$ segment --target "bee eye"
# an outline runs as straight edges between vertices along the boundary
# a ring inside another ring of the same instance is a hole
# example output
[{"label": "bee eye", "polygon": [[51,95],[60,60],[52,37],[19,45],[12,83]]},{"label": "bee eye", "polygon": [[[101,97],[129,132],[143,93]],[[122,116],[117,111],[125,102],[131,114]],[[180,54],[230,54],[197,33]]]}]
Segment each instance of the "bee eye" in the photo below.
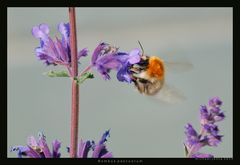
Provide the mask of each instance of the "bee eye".
[{"label": "bee eye", "polygon": [[143,66],[148,66],[149,63],[148,60],[141,60],[138,64],[138,65]]}]

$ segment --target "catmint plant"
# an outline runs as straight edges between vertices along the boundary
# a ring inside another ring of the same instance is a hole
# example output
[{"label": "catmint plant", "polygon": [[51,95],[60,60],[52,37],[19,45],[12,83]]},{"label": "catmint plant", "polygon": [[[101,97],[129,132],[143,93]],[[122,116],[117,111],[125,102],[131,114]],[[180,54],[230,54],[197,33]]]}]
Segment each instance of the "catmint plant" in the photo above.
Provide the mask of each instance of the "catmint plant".
[{"label": "catmint plant", "polygon": [[[26,146],[16,146],[11,148],[11,151],[17,152],[18,157],[21,158],[25,157],[32,158],[60,158],[61,154],[59,150],[61,146],[61,142],[55,139],[52,143],[52,148],[50,149],[47,143],[45,135],[41,132],[40,132],[38,136],[40,137],[36,140],[33,136],[28,137],[27,144]],[[94,140],[90,141],[91,140],[83,141],[82,138],[79,144],[78,143],[77,154],[76,158],[88,158],[88,155],[91,150],[92,152],[92,158],[111,158],[113,157],[112,153],[108,151],[105,142],[106,142],[108,137],[110,137],[110,130],[106,130],[102,137],[96,145]],[[67,147],[67,151],[69,152],[71,148]]]},{"label": "catmint plant", "polygon": [[[50,36],[50,29],[48,25],[44,23],[34,26],[31,31],[33,36],[34,37],[39,40],[39,45],[35,49],[36,58],[46,66],[63,66],[64,70],[50,70],[44,74],[50,77],[66,77],[70,79],[72,83],[71,108],[71,123],[70,146],[66,148],[71,158],[112,158],[113,156],[112,152],[109,152],[105,143],[110,135],[110,130],[107,130],[102,136],[100,140],[96,143],[92,140],[83,141],[81,138],[80,142],[78,137],[79,115],[79,86],[88,79],[93,79],[94,77],[93,73],[90,73],[91,69],[95,69],[104,80],[110,80],[111,78],[109,73],[112,71],[116,71],[117,81],[129,83],[138,81],[142,86],[140,87],[146,89],[145,83],[153,84],[156,79],[155,75],[163,74],[164,68],[161,60],[157,57],[149,57],[144,55],[143,50],[136,48],[131,50],[130,52],[120,51],[118,47],[113,46],[105,42],[100,42],[93,51],[91,55],[91,60],[86,68],[79,71],[78,66],[81,65],[80,60],[84,57],[88,56],[90,51],[86,48],[80,49],[77,48],[77,37],[75,7],[69,7],[69,22],[66,23],[62,22],[57,25],[57,28],[62,37],[53,39]],[[201,106],[200,111],[200,119],[201,129],[199,134],[191,124],[187,124],[185,133],[187,137],[185,144],[186,156],[190,158],[212,158],[214,155],[200,153],[199,150],[205,146],[216,146],[221,142],[222,136],[218,134],[219,130],[216,123],[224,119],[224,114],[220,108],[222,102],[217,96],[209,100],[208,106]],[[28,138],[26,146],[19,145],[11,148],[11,151],[17,152],[18,157],[41,158],[60,158],[61,156],[60,150],[62,143],[58,140],[54,140],[51,145],[48,145],[44,134],[40,132],[38,140],[31,136]],[[149,69],[149,63],[152,68],[148,71],[153,78],[149,80],[142,78],[133,77],[137,74],[145,75],[147,74],[140,71]],[[91,156],[88,155],[92,152]]]},{"label": "catmint plant", "polygon": [[220,108],[222,104],[222,102],[218,97],[214,97],[209,100],[208,105],[201,106],[200,109],[200,122],[201,128],[199,133],[196,131],[190,123],[188,123],[185,127],[186,140],[184,144],[185,146],[186,156],[190,158],[213,158],[214,156],[210,154],[200,153],[199,150],[203,147],[207,146],[214,147],[218,146],[219,144],[222,140],[223,135],[219,135],[219,129],[216,123],[223,120],[225,117],[224,113],[222,112]]},{"label": "catmint plant", "polygon": [[[69,77],[72,82],[71,127],[71,134],[69,152],[71,158],[79,157],[86,157],[91,147],[93,150],[92,158],[107,158],[112,157],[112,153],[107,151],[105,143],[106,139],[109,135],[109,131],[105,132],[101,140],[96,144],[93,142],[88,141],[84,142],[81,140],[79,145],[78,142],[79,108],[79,85],[83,83],[86,79],[90,79],[94,78],[93,73],[89,72],[92,68],[96,69],[105,80],[110,80],[109,72],[113,70],[117,71],[117,77],[119,81],[131,82],[126,70],[127,65],[136,63],[140,61],[140,49],[133,49],[130,53],[119,51],[116,47],[104,42],[99,43],[93,52],[90,64],[79,73],[78,66],[82,57],[86,57],[89,53],[86,47],[80,50],[77,49],[76,19],[74,7],[69,7],[69,23],[64,23],[62,22],[58,24],[57,28],[61,35],[61,40],[57,36],[54,40],[50,36],[50,29],[48,25],[44,23],[37,25],[32,28],[32,36],[40,40],[39,46],[35,48],[35,54],[38,60],[47,66],[51,65],[56,66],[63,66],[66,70],[51,70],[44,74],[50,77]],[[59,149],[61,145],[60,141],[56,140],[52,143],[52,150],[51,152],[46,142],[45,136],[42,133],[37,141],[34,137],[30,137],[27,143],[27,146],[20,146],[12,147],[10,151],[16,151],[19,157],[26,156],[34,158],[56,158],[60,157]]]}]

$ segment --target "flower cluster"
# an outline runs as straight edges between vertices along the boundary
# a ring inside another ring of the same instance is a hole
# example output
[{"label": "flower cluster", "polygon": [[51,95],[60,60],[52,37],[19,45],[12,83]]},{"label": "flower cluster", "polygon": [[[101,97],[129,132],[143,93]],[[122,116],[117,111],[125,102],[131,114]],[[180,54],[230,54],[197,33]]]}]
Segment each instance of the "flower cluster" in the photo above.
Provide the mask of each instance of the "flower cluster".
[{"label": "flower cluster", "polygon": [[61,146],[61,142],[57,141],[59,140],[54,140],[52,143],[52,153],[50,150],[47,144],[45,135],[43,133],[39,133],[39,139],[37,140],[32,136],[28,137],[27,144],[27,146],[16,146],[11,148],[11,151],[14,151],[18,153],[18,157],[21,158],[24,156],[26,156],[32,158],[60,158],[61,154],[60,155],[59,150]]},{"label": "flower cluster", "polygon": [[108,73],[112,70],[116,70],[117,72],[117,79],[120,81],[124,81],[130,83],[131,81],[129,67],[134,64],[138,63],[140,60],[140,50],[136,48],[137,49],[133,49],[130,53],[125,52],[121,52],[115,47],[109,45],[109,44],[101,42],[96,48],[93,53],[91,61],[93,67],[95,67],[105,80],[110,79],[110,77]]},{"label": "flower cluster", "polygon": [[[34,158],[60,158],[61,154],[59,151],[61,144],[58,140],[54,140],[52,143],[52,150],[50,150],[48,146],[46,141],[46,137],[41,133],[39,133],[39,139],[37,140],[32,136],[28,137],[27,146],[16,146],[11,148],[11,152],[13,151],[17,152],[19,158],[25,157]],[[107,150],[105,142],[107,141],[107,137],[111,136],[110,135],[110,129],[103,134],[101,139],[100,140],[96,145],[94,141],[87,140],[89,141],[80,141],[78,149],[78,153],[77,157],[80,158],[87,158],[88,156],[89,151],[92,150],[92,158],[111,158],[113,157],[112,153]],[[69,149],[68,147],[68,151],[69,153]]]},{"label": "flower cluster", "polygon": [[225,117],[224,113],[221,111],[220,106],[222,105],[222,101],[217,97],[213,97],[215,98],[210,99],[208,105],[209,106],[201,106],[200,111],[200,116],[201,130],[198,134],[191,124],[187,124],[185,127],[185,132],[187,139],[186,137],[185,147],[187,156],[193,158],[213,158],[213,155],[200,153],[198,152],[202,147],[207,146],[216,146],[220,143],[223,136],[218,134],[219,132],[218,126],[215,123],[223,120]]},{"label": "flower cluster", "polygon": [[[41,24],[32,28],[32,35],[36,38],[40,40],[40,46],[35,49],[35,53],[38,59],[47,65],[61,65],[65,66],[69,71],[71,75],[71,62],[70,39],[70,32],[69,23],[60,23],[58,26],[58,30],[61,34],[62,38],[60,41],[56,36],[56,41],[53,41],[49,35],[50,30],[47,24]],[[138,63],[140,60],[140,50],[136,48],[131,51],[130,53],[118,51],[118,48],[111,46],[107,43],[101,42],[95,49],[93,52],[90,67],[94,67],[101,75],[105,80],[110,79],[109,73],[112,69],[117,71],[117,79],[122,82],[126,82],[130,83],[131,81],[130,73],[129,69],[131,65]],[[86,57],[89,51],[85,48],[78,52],[78,61],[82,57]]]},{"label": "flower cluster", "polygon": [[[60,23],[58,26],[58,30],[61,34],[62,38],[60,41],[56,36],[56,41],[53,41],[49,35],[50,31],[50,30],[47,24],[41,24],[32,28],[32,35],[36,38],[40,40],[40,46],[35,49],[35,53],[38,59],[42,61],[47,65],[61,65],[66,66],[69,70],[71,67],[71,59],[70,42],[70,38],[69,40],[70,34],[70,30],[69,23]],[[85,48],[78,52],[78,61],[82,56],[87,56],[88,50]]]},{"label": "flower cluster", "polygon": [[[96,145],[94,141],[86,140],[88,141],[85,141],[81,140],[79,144],[77,157],[80,158],[87,158],[90,150],[92,150],[92,158],[111,158],[113,157],[112,153],[107,150],[105,143],[107,141],[107,137],[109,137],[110,136],[109,131],[110,133],[110,129],[103,134],[101,139],[100,140]],[[68,147],[68,151],[69,153],[69,149]]]}]

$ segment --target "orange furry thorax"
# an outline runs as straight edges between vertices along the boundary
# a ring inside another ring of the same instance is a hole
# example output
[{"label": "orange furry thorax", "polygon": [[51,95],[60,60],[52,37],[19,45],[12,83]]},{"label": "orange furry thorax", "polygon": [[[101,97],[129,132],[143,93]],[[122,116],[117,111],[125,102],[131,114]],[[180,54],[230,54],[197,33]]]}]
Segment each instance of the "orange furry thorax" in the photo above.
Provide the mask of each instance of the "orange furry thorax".
[{"label": "orange furry thorax", "polygon": [[151,56],[149,59],[149,63],[147,71],[147,74],[151,77],[155,77],[159,79],[160,80],[162,80],[164,77],[164,64],[162,60],[158,57],[154,56]]}]

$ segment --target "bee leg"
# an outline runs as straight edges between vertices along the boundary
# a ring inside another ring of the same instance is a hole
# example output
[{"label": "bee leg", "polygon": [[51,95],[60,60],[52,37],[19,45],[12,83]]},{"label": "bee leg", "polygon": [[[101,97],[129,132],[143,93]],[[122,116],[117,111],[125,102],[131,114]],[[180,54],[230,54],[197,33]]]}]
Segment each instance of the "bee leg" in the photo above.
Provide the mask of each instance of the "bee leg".
[{"label": "bee leg", "polygon": [[148,81],[144,83],[144,93],[147,94],[149,93],[149,83],[151,82]]},{"label": "bee leg", "polygon": [[139,78],[139,82],[144,83],[142,84],[147,84],[149,81],[145,79]]},{"label": "bee leg", "polygon": [[140,78],[137,78],[136,85],[135,85],[138,89],[140,93],[147,93],[148,89],[148,85],[146,85],[150,82],[148,80]]},{"label": "bee leg", "polygon": [[139,82],[138,78],[133,79],[131,80],[133,81],[135,86],[141,94],[143,91],[143,87],[142,83]]},{"label": "bee leg", "polygon": [[134,73],[138,74],[142,72],[140,71],[145,71],[147,69],[148,65],[148,60],[144,61],[146,60],[142,60],[138,63],[133,65],[128,69],[133,73]]},{"label": "bee leg", "polygon": [[140,70],[136,68],[133,67],[131,68],[130,69],[131,72],[136,74],[140,73]]}]

